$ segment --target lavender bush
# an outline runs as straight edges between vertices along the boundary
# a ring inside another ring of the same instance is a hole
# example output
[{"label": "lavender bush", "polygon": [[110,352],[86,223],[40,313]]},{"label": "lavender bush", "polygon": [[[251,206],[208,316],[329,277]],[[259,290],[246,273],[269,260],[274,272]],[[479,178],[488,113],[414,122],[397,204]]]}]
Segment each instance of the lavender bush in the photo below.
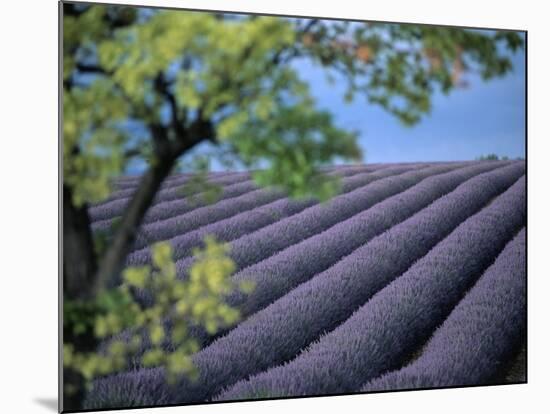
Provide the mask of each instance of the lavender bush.
[{"label": "lavender bush", "polygon": [[[230,297],[228,302],[239,307],[244,315],[255,312],[316,274],[322,271],[367,242],[372,238],[409,217],[438,198],[451,191],[464,181],[478,174],[496,168],[492,165],[487,164],[468,167],[447,173],[429,177],[405,191],[386,199],[370,208],[340,222],[326,230],[285,249],[273,256],[243,270],[233,278],[238,281],[249,280],[254,282],[255,288],[252,295],[236,294]],[[507,170],[503,174],[506,178],[502,180],[504,186],[509,185],[523,173],[522,166],[515,166],[511,171]],[[489,188],[486,193],[496,195],[497,191]],[[372,189],[371,194],[376,196],[376,190]],[[500,186],[501,191],[506,187]]]},{"label": "lavender bush", "polygon": [[[169,177],[161,184],[160,190],[161,192],[168,189],[182,186],[188,182],[195,174],[187,173],[189,174],[181,174]],[[207,177],[209,181],[218,182],[221,184],[235,182],[234,180],[239,176],[250,178],[250,174],[247,172],[229,172],[225,173],[220,173],[214,174],[210,173]],[[115,184],[116,190],[111,195],[108,200],[131,197],[137,187],[139,180],[138,180],[129,184]]]},{"label": "lavender bush", "polygon": [[[523,169],[511,166],[478,176],[461,185],[457,189],[355,251],[332,267],[292,291],[240,325],[226,337],[219,340],[218,344],[240,343],[239,349],[253,345],[266,351],[262,354],[263,361],[255,363],[263,369],[290,358],[324,331],[332,330],[375,293],[399,275],[467,217],[479,209],[487,202],[514,182]],[[289,336],[285,331],[298,333]]]},{"label": "lavender bush", "polygon": [[[237,268],[241,269],[258,262],[288,247],[325,230],[334,225],[362,211],[366,210],[375,204],[412,186],[429,176],[459,168],[459,165],[443,165],[410,170],[410,167],[400,167],[384,169],[373,173],[371,183],[348,193],[335,197],[327,203],[310,207],[300,213],[277,222],[236,240],[231,243],[231,257],[236,262]],[[192,258],[186,258],[176,263],[179,277],[185,277],[186,272],[192,262]]]},{"label": "lavender bush", "polygon": [[[247,211],[257,207],[285,197],[285,192],[266,189],[258,189],[239,196],[225,199],[213,205],[207,205],[191,211],[185,214],[181,214],[177,211],[167,209],[162,213],[162,217],[169,216],[169,218],[144,225],[139,231],[135,243],[135,249],[139,249],[158,241],[163,240],[167,240],[190,231],[202,226],[233,216],[243,211]],[[356,174],[362,170],[355,169],[351,169],[344,172],[347,174]],[[327,174],[329,175],[340,175],[340,171],[336,170]],[[159,219],[160,214],[157,214],[154,219]],[[184,203],[178,203],[180,206]]]},{"label": "lavender bush", "polygon": [[[272,207],[271,205],[257,214],[256,209],[247,210],[243,207],[244,203],[261,206],[265,204],[257,201],[275,197],[276,199],[283,196],[282,194],[258,190],[258,192],[249,193],[239,197],[227,200],[224,204],[220,203],[193,211],[186,216],[182,215],[176,219],[186,226],[188,230],[193,228],[194,216],[201,216],[203,222],[207,221],[209,225],[202,228],[198,232],[203,237],[207,234],[216,234],[217,229],[229,230],[229,234],[234,237],[225,240],[231,240],[254,231],[283,218],[299,212],[308,207],[318,203],[314,200],[292,200],[286,199]],[[179,259],[188,254],[191,248],[200,244],[200,239],[196,245],[190,244],[189,240],[197,240],[196,232],[186,233],[182,230],[179,236],[175,236],[170,240],[174,248],[175,259]],[[368,172],[358,172],[356,168],[355,175],[343,179],[341,193],[349,192],[373,181],[373,175]],[[150,252],[148,247],[135,252],[128,257],[128,264],[144,264],[150,262]],[[230,215],[230,220],[220,220],[219,224],[214,218]],[[260,219],[257,223],[253,218],[259,214]],[[243,228],[251,228],[250,232],[243,232]],[[280,213],[272,208],[281,208]],[[238,211],[243,213],[237,215]],[[163,239],[154,234],[159,239]],[[172,231],[168,228],[168,232]],[[240,233],[237,237],[236,233]]]},{"label": "lavender bush", "polygon": [[[192,358],[200,375],[198,381],[181,380],[174,388],[165,383],[164,370],[140,368],[97,380],[87,399],[86,408],[203,402],[211,399],[224,400],[338,393],[365,390],[474,384],[491,382],[504,361],[516,355],[524,335],[524,276],[518,277],[524,270],[524,231],[509,242],[525,224],[525,162],[472,162],[393,165],[340,167],[326,170],[344,176],[344,193],[326,204],[314,205],[312,200],[295,201],[279,198],[223,218],[212,216],[212,220],[186,233],[180,229],[171,241],[182,255],[177,267],[181,278],[192,260],[184,256],[207,234],[215,234],[232,243],[233,255],[241,269],[235,280],[254,279],[257,287],[250,296],[234,295],[227,300],[240,306],[246,320],[215,339],[198,330],[192,331],[207,346]],[[146,264],[146,248],[131,256]],[[225,203],[229,210],[238,204]]]},{"label": "lavender bush", "polygon": [[[229,298],[229,303],[240,308],[242,315],[247,316],[285,293],[304,280],[323,270],[343,256],[344,249],[353,250],[353,243],[363,244],[362,238],[367,238],[374,232],[380,232],[380,226],[387,227],[393,224],[392,219],[397,219],[404,215],[408,216],[415,206],[427,204],[461,182],[484,171],[498,168],[493,164],[471,166],[448,173],[428,178],[398,196],[392,197],[318,235],[312,237],[246,269],[236,276],[237,280],[253,280],[256,285],[252,296],[236,295]],[[287,352],[280,353],[275,338],[279,337],[271,328],[278,330],[282,321],[297,327],[306,326],[317,333],[319,326],[325,329],[344,315],[349,317],[347,303],[354,303],[354,297],[361,302],[351,306],[352,310],[367,299],[363,297],[371,285],[361,278],[357,285],[349,284],[354,291],[347,292],[346,286],[337,286],[341,281],[341,275],[351,278],[356,274],[345,271],[357,268],[354,263],[363,256],[362,266],[368,268],[365,257],[371,257],[370,267],[375,268],[381,257],[391,256],[392,249],[383,245],[394,239],[395,235],[387,234],[391,239],[379,238],[378,242],[387,253],[371,254],[368,249],[361,249],[347,257],[329,271],[317,275],[312,282],[314,286],[325,287],[317,281],[328,278],[329,286],[328,291],[319,291],[309,288],[303,291],[304,284],[284,297],[280,309],[273,311],[277,316],[276,321],[269,321],[273,306],[268,307],[267,320],[252,318],[237,328],[241,333],[237,342],[246,341],[247,332],[262,330],[267,342],[265,356],[292,354],[301,348],[291,347],[289,337],[285,338],[284,345]],[[486,202],[513,183],[524,171],[523,165],[516,164],[471,179],[450,195],[439,200],[427,209],[409,219],[406,224],[393,227],[391,233],[398,234],[402,244],[420,236],[420,241],[409,262],[395,263],[394,274],[404,271],[414,258],[419,257],[423,247],[425,252],[469,215],[483,206]],[[303,308],[326,305],[328,316],[316,318],[310,313],[303,313]],[[212,340],[204,330],[194,329],[192,335],[201,341],[202,347]],[[301,333],[296,339],[306,343],[314,339],[306,334],[307,329],[301,328]],[[344,295],[326,302],[320,298],[330,298],[332,289],[336,289]],[[426,231],[426,236],[418,235],[418,224]],[[432,227],[440,228],[438,234],[431,231]],[[403,234],[403,228],[410,233],[410,238]],[[313,317],[315,321],[310,320],[304,321],[304,317]],[[268,344],[274,352],[267,352]],[[404,250],[408,247],[402,245],[397,247]],[[296,306],[302,308],[296,315]],[[259,322],[250,326],[250,320]],[[389,219],[381,220],[381,214]],[[258,343],[258,338],[254,338],[254,344]],[[148,297],[141,297],[147,303]]]},{"label": "lavender bush", "polygon": [[524,228],[504,249],[471,290],[451,313],[427,344],[419,358],[403,369],[386,374],[370,382],[363,387],[362,391],[384,390],[471,385],[491,382],[502,366],[513,357],[522,341],[526,326],[526,236]]},{"label": "lavender bush", "polygon": [[[143,223],[147,223],[168,218],[175,214],[182,214],[200,206],[200,204],[193,202],[187,197],[181,194],[181,187],[168,189],[157,197],[144,217]],[[109,225],[110,220],[121,215],[131,198],[123,198],[108,202],[104,204],[90,208],[90,215],[95,230]],[[222,193],[220,199],[235,197],[254,190],[258,188],[252,180],[243,180],[241,176],[238,182],[229,184],[223,187]],[[198,193],[193,195],[197,200],[201,200],[202,193]],[[217,184],[217,182],[211,181]]]},{"label": "lavender bush", "polygon": [[[358,390],[362,384],[386,371],[399,368],[406,360],[430,335],[445,318],[467,290],[519,229],[525,224],[525,180],[523,176],[512,187],[481,211],[465,221],[403,274],[378,292],[346,321],[311,345],[301,354],[290,362],[238,383],[221,395],[220,399],[252,398],[262,395],[276,396],[305,395],[352,392]],[[202,388],[202,393],[190,392],[189,397],[209,394]],[[180,387],[177,394],[182,396],[184,387]],[[204,387],[210,392],[213,387]]]},{"label": "lavender bush", "polygon": [[[179,185],[170,187],[165,191],[161,191],[160,201],[156,200],[143,219],[144,224],[165,220],[175,219],[176,216],[184,214],[204,205],[190,200],[179,192],[183,182]],[[95,206],[91,208],[91,216],[94,231],[102,231],[109,230],[112,225],[114,218],[120,215],[129,201],[129,197],[122,197]],[[251,176],[247,173],[232,173],[226,176],[221,175],[210,180],[212,183],[227,187],[223,189],[221,200],[239,196],[258,189],[252,180],[246,180]],[[330,173],[336,175],[345,177],[364,172],[373,171],[382,167],[358,167],[339,168]],[[191,194],[200,200],[201,194]],[[236,184],[242,184],[240,187]]]},{"label": "lavender bush", "polygon": [[[265,205],[260,206],[228,218],[205,225],[195,230],[180,235],[170,239],[173,249],[175,258],[178,259],[190,255],[192,248],[202,245],[205,236],[210,235],[216,236],[217,240],[224,241],[230,241],[289,216],[295,214],[316,203],[314,200],[292,201],[284,198]],[[141,265],[151,263],[151,255],[149,246],[135,251],[128,256],[127,261],[127,265]]]}]

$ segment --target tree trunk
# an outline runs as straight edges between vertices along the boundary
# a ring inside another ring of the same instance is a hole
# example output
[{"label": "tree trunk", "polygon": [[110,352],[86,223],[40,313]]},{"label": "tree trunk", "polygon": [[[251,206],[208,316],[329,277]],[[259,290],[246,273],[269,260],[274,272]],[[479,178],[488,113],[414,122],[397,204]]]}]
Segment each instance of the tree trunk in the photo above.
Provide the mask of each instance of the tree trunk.
[{"label": "tree trunk", "polygon": [[162,183],[173,168],[178,158],[208,137],[215,136],[211,121],[203,119],[200,109],[196,120],[185,131],[177,115],[177,106],[173,97],[166,89],[161,76],[156,86],[167,96],[172,108],[172,130],[178,138],[173,141],[168,138],[170,129],[159,124],[151,124],[150,127],[155,155],[155,161],[141,179],[133,196],[124,213],[113,240],[99,266],[97,274],[97,282],[100,289],[115,286],[120,282],[120,274],[129,250],[133,244],[136,234],[146,212],[151,205]]},{"label": "tree trunk", "polygon": [[[137,231],[146,212],[150,206],[163,181],[173,168],[177,158],[200,142],[203,136],[211,134],[211,124],[200,119],[192,128],[192,133],[186,136],[191,139],[185,140],[183,135],[178,143],[172,144],[166,139],[166,130],[162,130],[161,145],[157,153],[157,161],[142,177],[135,192],[124,213],[113,240],[101,261],[98,269],[89,217],[86,206],[78,208],[73,205],[71,189],[64,185],[63,213],[63,284],[64,300],[92,299],[102,290],[116,286],[120,281],[120,276],[128,251],[134,242]],[[79,410],[83,408],[86,382],[82,375],[72,369],[63,369],[63,410]],[[99,342],[92,332],[77,336],[64,330],[62,344],[72,344],[76,353],[96,352]]]},{"label": "tree trunk", "polygon": [[[73,202],[71,189],[64,184],[63,192],[63,304],[67,300],[86,300],[92,298],[95,294],[95,277],[97,266],[89,218],[86,205],[77,208]],[[62,407],[64,411],[81,409],[85,393],[85,380],[81,374],[73,370],[63,367],[63,398]],[[76,351],[83,352],[94,350],[97,346],[97,339],[91,334],[76,336],[64,326],[62,337],[62,344],[72,344]]]},{"label": "tree trunk", "polygon": [[97,276],[97,282],[100,288],[106,288],[116,286],[120,281],[120,273],[123,268],[125,259],[129,250],[133,244],[137,231],[146,212],[152,203],[154,198],[162,183],[173,167],[176,158],[169,157],[148,170],[141,179],[136,192],[129,203],[118,227],[113,240],[100,264]]},{"label": "tree trunk", "polygon": [[61,412],[73,411],[83,410],[83,402],[84,402],[86,386],[84,377],[79,373],[71,369],[63,368],[63,399],[61,407]]},{"label": "tree trunk", "polygon": [[97,267],[92,236],[90,228],[90,222],[86,205],[79,207],[74,206],[72,199],[72,190],[64,184],[63,189],[63,288],[65,296],[72,300],[92,298],[95,293],[94,288],[94,280]]}]

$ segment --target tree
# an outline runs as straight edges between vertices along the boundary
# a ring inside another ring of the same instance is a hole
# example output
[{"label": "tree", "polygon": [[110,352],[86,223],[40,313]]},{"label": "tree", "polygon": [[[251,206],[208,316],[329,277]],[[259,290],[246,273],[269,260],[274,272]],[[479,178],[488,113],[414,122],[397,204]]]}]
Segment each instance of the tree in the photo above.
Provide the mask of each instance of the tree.
[{"label": "tree", "polygon": [[477,160],[484,161],[496,161],[501,160],[505,161],[510,159],[509,158],[508,156],[502,156],[500,157],[496,154],[492,153],[490,154],[484,155],[477,157]]},{"label": "tree", "polygon": [[[123,272],[125,258],[143,218],[161,185],[180,159],[202,143],[208,142],[231,158],[254,170],[253,177],[260,186],[282,185],[292,197],[314,196],[324,200],[336,191],[338,185],[318,168],[337,159],[352,160],[361,158],[355,133],[334,126],[330,113],[317,108],[307,85],[292,64],[304,58],[324,67],[328,76],[340,75],[347,84],[346,101],[362,95],[371,104],[380,105],[408,126],[417,123],[430,109],[431,95],[438,89],[446,93],[461,85],[463,74],[476,71],[484,80],[503,75],[512,69],[507,52],[522,47],[522,38],[511,32],[489,32],[415,25],[341,22],[316,19],[283,18],[147,9],[131,7],[63,3],[63,242],[64,344],[71,344],[71,355],[96,351],[100,339],[89,323],[77,331],[71,313],[92,316],[100,309],[109,312],[101,303],[126,303],[131,315],[131,289],[114,293],[107,284]],[[91,230],[88,206],[105,199],[112,190],[112,180],[134,159],[144,160],[148,165],[133,196],[102,252],[94,248],[96,236]],[[68,364],[64,369],[64,384],[73,391],[65,394],[65,409],[80,408],[87,378]],[[127,280],[133,288],[146,282],[148,274],[133,270]],[[129,125],[139,124],[143,133],[138,134]],[[170,265],[170,258],[165,256],[159,267]]]}]

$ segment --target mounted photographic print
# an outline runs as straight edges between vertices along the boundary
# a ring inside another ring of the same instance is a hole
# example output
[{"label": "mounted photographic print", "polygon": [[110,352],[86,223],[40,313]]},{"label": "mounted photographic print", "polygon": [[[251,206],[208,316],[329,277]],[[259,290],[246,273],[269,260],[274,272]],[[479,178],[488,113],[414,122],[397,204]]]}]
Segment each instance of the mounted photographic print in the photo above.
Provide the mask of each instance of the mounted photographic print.
[{"label": "mounted photographic print", "polygon": [[60,136],[62,180],[60,394],[62,412],[181,405],[454,387],[526,383],[526,31],[351,20],[306,16],[287,16],[63,1],[60,5]]}]

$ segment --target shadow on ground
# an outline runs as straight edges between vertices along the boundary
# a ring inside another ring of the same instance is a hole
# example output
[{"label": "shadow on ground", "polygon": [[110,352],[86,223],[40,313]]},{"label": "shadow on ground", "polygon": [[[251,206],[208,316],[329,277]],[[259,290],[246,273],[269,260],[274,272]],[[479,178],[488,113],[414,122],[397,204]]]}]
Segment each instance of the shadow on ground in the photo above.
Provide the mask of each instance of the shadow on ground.
[{"label": "shadow on ground", "polygon": [[58,403],[57,398],[35,398],[34,401],[38,404],[46,408],[51,411],[56,412],[58,411]]}]

